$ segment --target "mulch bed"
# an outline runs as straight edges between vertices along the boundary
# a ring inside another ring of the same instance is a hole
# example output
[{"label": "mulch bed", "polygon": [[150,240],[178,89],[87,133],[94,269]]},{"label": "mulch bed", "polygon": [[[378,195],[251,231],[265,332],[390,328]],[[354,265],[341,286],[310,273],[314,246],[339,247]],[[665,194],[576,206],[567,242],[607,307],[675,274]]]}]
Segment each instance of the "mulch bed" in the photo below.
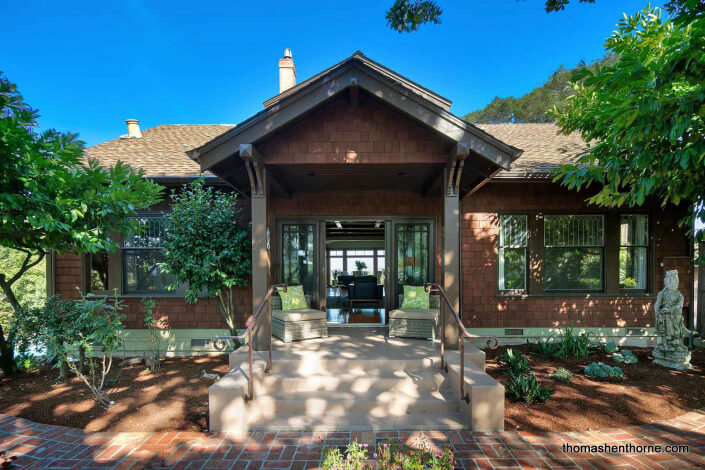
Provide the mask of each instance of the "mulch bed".
[{"label": "mulch bed", "polygon": [[110,375],[119,379],[111,390],[110,397],[116,403],[107,410],[96,403],[85,384],[75,377],[67,383],[57,381],[58,370],[47,367],[28,373],[20,373],[10,378],[3,378],[0,387],[0,413],[22,417],[41,423],[69,426],[89,431],[144,431],[149,432],[174,430],[189,431],[208,431],[208,388],[216,379],[203,377],[203,371],[225,375],[228,371],[227,355],[207,356],[163,359],[159,372],[153,374],[142,364],[120,366],[118,361]]},{"label": "mulch bed", "polygon": [[[705,350],[694,349],[691,362],[694,367],[689,371],[676,371],[652,364],[651,348],[630,348],[640,360],[634,365],[615,362],[601,350],[592,351],[587,359],[543,357],[529,355],[527,345],[511,347],[524,353],[539,382],[554,389],[555,393],[547,403],[530,405],[505,399],[505,431],[582,431],[642,424],[673,418],[693,410],[705,407]],[[625,377],[620,379],[600,380],[586,377],[582,369],[592,362],[599,362],[623,368]],[[507,382],[503,367],[496,357],[508,348],[502,347],[493,351],[487,350],[487,372],[503,384]],[[565,383],[554,380],[549,375],[555,368],[566,368],[575,374],[571,383]]]}]

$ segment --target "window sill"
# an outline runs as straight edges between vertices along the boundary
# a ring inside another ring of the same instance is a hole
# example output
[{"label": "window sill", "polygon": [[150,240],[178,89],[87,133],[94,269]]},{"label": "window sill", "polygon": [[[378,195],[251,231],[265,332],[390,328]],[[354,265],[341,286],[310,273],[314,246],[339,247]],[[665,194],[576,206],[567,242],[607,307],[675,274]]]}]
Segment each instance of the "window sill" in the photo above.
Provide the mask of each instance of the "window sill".
[{"label": "window sill", "polygon": [[[185,299],[185,294],[159,293],[130,293],[128,294],[119,294],[116,296],[120,299],[141,298],[158,298]],[[90,293],[94,297],[112,297],[115,295],[112,293]],[[209,296],[205,295],[198,295],[197,297],[199,300],[209,298]]]},{"label": "window sill", "polygon": [[582,298],[586,299],[595,298],[656,298],[655,294],[643,292],[627,292],[609,293],[599,292],[595,293],[585,292],[566,292],[564,293],[525,294],[509,294],[499,293],[495,294],[495,298],[504,299],[547,299],[545,300],[568,298]]}]

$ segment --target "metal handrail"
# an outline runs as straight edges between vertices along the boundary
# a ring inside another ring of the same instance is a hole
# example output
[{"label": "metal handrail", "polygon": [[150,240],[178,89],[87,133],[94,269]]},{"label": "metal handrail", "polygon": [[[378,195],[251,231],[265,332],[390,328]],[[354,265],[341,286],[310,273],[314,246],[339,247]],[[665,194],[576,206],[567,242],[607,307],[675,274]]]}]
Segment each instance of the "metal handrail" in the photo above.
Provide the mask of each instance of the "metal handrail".
[{"label": "metal handrail", "polygon": [[[248,345],[248,361],[249,365],[248,386],[247,396],[244,398],[248,401],[253,399],[254,395],[253,366],[253,352],[252,331],[258,317],[263,308],[267,305],[268,316],[271,320],[272,311],[271,306],[271,297],[280,287],[282,292],[286,292],[287,288],[286,284],[277,284],[271,286],[268,290],[265,296],[253,315],[251,320],[243,334],[238,336],[219,336],[214,338],[213,343],[215,349],[219,351],[223,351],[227,345],[226,340],[242,340],[247,339]],[[268,356],[268,361],[265,369],[265,373],[271,372],[272,366],[272,344],[271,327],[270,332]]]},{"label": "metal handrail", "polygon": [[[464,388],[464,343],[465,337],[476,338],[492,338],[487,340],[487,347],[491,349],[496,349],[499,343],[497,337],[493,335],[478,335],[469,333],[466,329],[458,314],[454,308],[444,289],[439,284],[427,283],[425,286],[425,291],[430,293],[433,292],[441,295],[453,316],[459,328],[460,369],[460,397],[468,403],[470,402],[469,394],[465,393]],[[441,366],[447,373],[448,369],[444,359],[445,349],[445,316],[441,311],[441,344],[440,348]],[[491,339],[495,339],[493,345]]]}]

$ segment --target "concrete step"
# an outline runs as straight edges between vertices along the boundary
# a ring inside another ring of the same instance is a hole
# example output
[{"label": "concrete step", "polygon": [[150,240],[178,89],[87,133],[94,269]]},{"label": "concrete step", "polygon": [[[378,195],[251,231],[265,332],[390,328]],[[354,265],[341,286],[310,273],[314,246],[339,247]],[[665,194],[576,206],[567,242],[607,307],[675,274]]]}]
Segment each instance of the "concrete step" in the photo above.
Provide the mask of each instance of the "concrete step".
[{"label": "concrete step", "polygon": [[392,430],[459,430],[468,429],[466,416],[462,413],[457,411],[440,414],[434,412],[409,414],[398,416],[388,416],[378,417],[367,414],[352,413],[344,416],[336,416],[327,414],[322,416],[295,415],[281,414],[267,418],[266,423],[254,425],[249,429],[268,431],[295,430],[312,431],[375,430],[379,431]]},{"label": "concrete step", "polygon": [[503,430],[504,388],[484,372],[484,352],[472,349],[465,356],[465,388],[470,400],[469,404],[460,398],[459,353],[455,351],[447,351],[448,372],[440,370],[440,357],[417,354],[412,357],[366,357],[333,355],[325,351],[294,351],[292,355],[275,357],[272,371],[265,373],[266,353],[256,352],[253,365],[254,400],[246,400],[249,370],[246,349],[230,354],[231,371],[209,388],[209,415],[211,431],[246,432],[250,430],[313,430],[470,429],[478,431]]},{"label": "concrete step", "polygon": [[[374,359],[355,360],[354,358],[336,357],[332,358],[324,355],[314,353],[297,357],[276,357],[273,362],[273,372],[296,372],[300,374],[320,374],[331,373],[336,375],[343,371],[354,373],[368,373],[372,374],[382,371],[404,371],[408,370],[417,371],[423,369],[440,369],[440,356],[436,355],[418,358],[411,360],[404,358],[388,358],[382,357]],[[483,351],[475,349],[466,350],[465,359],[466,367],[472,367],[479,370],[484,371],[485,367],[485,355]],[[242,368],[247,368],[247,349],[243,348],[230,354],[229,361],[231,370],[237,367]],[[256,361],[266,361],[266,352],[257,351],[254,356]]]},{"label": "concrete step", "polygon": [[369,415],[378,418],[397,417],[409,414],[428,413],[442,414],[449,412],[457,412],[459,402],[457,393],[447,390],[436,391],[420,390],[405,392],[399,392],[371,390],[363,393],[347,392],[310,392],[290,393],[284,390],[273,392],[262,391],[255,397],[254,404],[258,409],[271,411],[273,416],[281,414],[316,417],[331,416],[343,417],[355,414]]},{"label": "concrete step", "polygon": [[335,375],[327,373],[315,373],[302,375],[296,371],[277,371],[258,377],[258,385],[264,390],[272,391],[285,390],[294,393],[323,391],[332,392],[344,392],[363,393],[371,390],[384,391],[409,392],[417,390],[440,390],[447,382],[447,377],[440,370],[428,369],[420,369],[416,370],[379,370],[374,372],[362,371],[349,371]]}]

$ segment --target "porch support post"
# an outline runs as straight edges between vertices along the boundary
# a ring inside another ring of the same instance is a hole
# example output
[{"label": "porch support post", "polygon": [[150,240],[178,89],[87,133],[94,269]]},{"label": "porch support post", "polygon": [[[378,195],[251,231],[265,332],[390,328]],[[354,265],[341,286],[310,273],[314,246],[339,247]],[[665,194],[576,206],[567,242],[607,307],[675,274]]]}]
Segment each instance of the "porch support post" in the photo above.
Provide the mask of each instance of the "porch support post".
[{"label": "porch support post", "polygon": [[[270,284],[269,276],[270,270],[270,259],[266,241],[267,221],[267,203],[268,191],[267,172],[255,147],[250,144],[241,144],[240,149],[240,155],[245,162],[251,186],[251,216],[252,238],[252,273],[253,315],[265,296]],[[261,312],[254,329],[253,346],[256,351],[268,351],[271,338],[271,318],[265,309]]]},{"label": "porch support post", "polygon": [[[443,194],[444,206],[442,240],[442,284],[455,310],[462,318],[461,305],[461,291],[462,287],[461,270],[461,222],[460,199],[460,179],[465,160],[469,153],[469,146],[464,142],[459,142],[449,156],[443,178]],[[447,306],[442,304],[441,314],[445,316],[445,330],[440,333],[444,335],[445,344],[447,349],[457,349],[459,328]]]}]

